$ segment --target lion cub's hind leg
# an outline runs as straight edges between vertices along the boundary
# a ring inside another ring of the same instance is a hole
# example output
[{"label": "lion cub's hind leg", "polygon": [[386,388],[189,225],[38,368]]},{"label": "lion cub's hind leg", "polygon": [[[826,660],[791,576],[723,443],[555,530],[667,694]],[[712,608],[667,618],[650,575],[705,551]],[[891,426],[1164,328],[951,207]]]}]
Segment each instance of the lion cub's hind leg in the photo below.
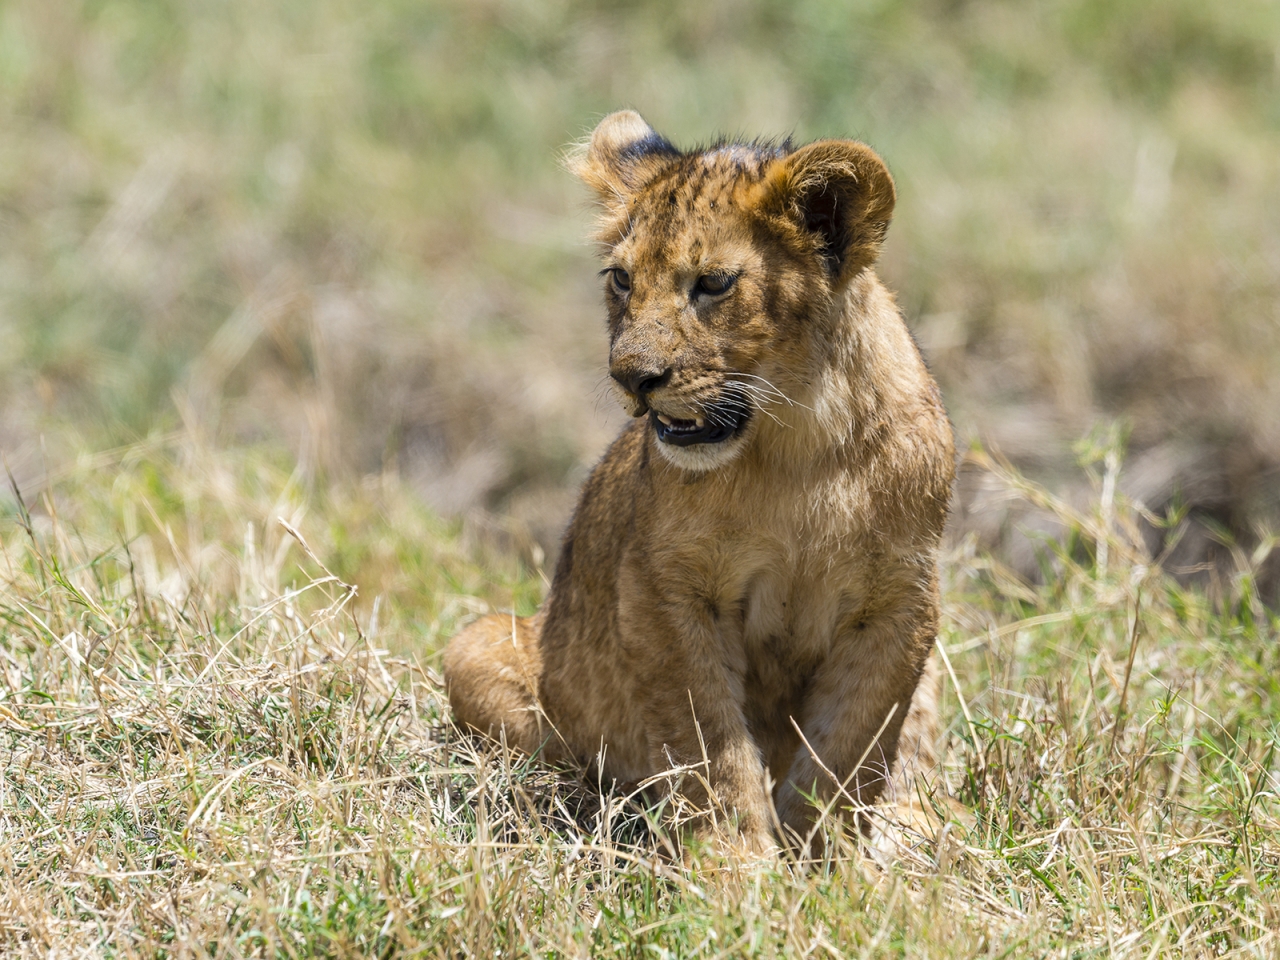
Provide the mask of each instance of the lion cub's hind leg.
[{"label": "lion cub's hind leg", "polygon": [[506,744],[531,756],[542,747],[550,731],[536,703],[536,691],[541,668],[540,641],[542,617],[516,618],[509,614],[497,614],[481,618],[453,638],[445,652],[443,666],[446,689],[456,721],[496,739],[505,734]]},{"label": "lion cub's hind leg", "polygon": [[935,652],[930,654],[914,694],[899,737],[898,753],[886,797],[896,809],[897,817],[921,832],[926,832],[931,822],[926,795],[933,785],[937,764],[936,741],[938,733],[938,703],[941,692],[941,680],[937,656]]},{"label": "lion cub's hind leg", "polygon": [[945,784],[939,771],[936,744],[938,733],[938,705],[941,695],[941,676],[937,651],[930,655],[914,696],[899,739],[899,751],[888,788],[887,819],[877,819],[872,826],[873,841],[877,849],[895,854],[901,846],[915,846],[922,839],[936,841],[943,826],[953,820],[969,826],[973,817],[962,804],[947,794]]}]

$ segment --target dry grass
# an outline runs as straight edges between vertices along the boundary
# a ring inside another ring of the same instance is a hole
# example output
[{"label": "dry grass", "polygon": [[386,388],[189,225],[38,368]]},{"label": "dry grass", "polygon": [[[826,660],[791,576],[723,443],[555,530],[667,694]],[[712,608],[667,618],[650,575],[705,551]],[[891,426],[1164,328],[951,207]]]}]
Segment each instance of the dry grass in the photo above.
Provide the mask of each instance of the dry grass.
[{"label": "dry grass", "polygon": [[[1203,523],[1186,534],[1173,566],[1232,562],[1212,535],[1220,526],[1251,549],[1280,519],[1280,409],[1280,68],[1280,8],[1271,0],[1025,0],[715,0],[621,4],[599,0],[224,0],[218,3],[8,0],[0,13],[0,449],[29,486],[81,453],[190,424],[222,444],[274,442],[313,476],[342,477],[393,470],[440,513],[502,522],[551,553],[583,473],[616,432],[619,414],[603,391],[603,325],[582,192],[554,158],[608,110],[634,105],[681,145],[725,134],[864,137],[887,157],[901,198],[883,262],[963,433],[997,445],[1023,469],[1059,491],[1075,477],[1070,444],[1099,421],[1131,421],[1130,493],[1158,509],[1182,501]],[[989,544],[1015,542],[1002,512],[970,510],[982,492],[966,485],[961,520]]]},{"label": "dry grass", "polygon": [[[740,862],[694,851],[686,865],[667,856],[665,814],[569,771],[558,774],[461,735],[449,724],[429,655],[469,610],[534,601],[537,579],[519,571],[497,580],[386,481],[382,487],[308,492],[254,455],[207,457],[189,443],[126,452],[109,472],[91,463],[0,530],[0,752],[0,950],[11,956],[894,956],[1276,956],[1280,916],[1278,627],[1253,598],[1247,557],[1221,610],[1170,581],[1146,555],[1132,506],[1115,493],[1116,457],[1098,478],[1099,500],[1078,513],[992,460],[979,464],[1015,495],[1057,512],[1074,536],[1042,547],[1048,587],[1034,587],[965,548],[949,559],[948,615],[942,643],[949,660],[943,783],[972,812],[926,837],[906,833],[880,854],[842,838],[818,864]],[[385,554],[352,547],[367,532]]]}]

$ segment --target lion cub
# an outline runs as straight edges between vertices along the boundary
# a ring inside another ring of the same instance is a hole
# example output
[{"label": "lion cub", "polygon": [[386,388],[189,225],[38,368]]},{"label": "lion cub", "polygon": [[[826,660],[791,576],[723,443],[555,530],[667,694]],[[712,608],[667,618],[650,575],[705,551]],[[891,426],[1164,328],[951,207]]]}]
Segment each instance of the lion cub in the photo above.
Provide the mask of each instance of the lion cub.
[{"label": "lion cub", "polygon": [[633,418],[588,478],[567,534],[547,601],[534,617],[486,616],[452,639],[443,662],[449,698],[458,721],[550,760],[599,761],[604,777],[636,782],[682,765],[703,765],[679,782],[683,797],[725,811],[749,849],[772,849],[775,823],[803,838],[818,813],[810,799],[865,804],[932,764],[938,680],[932,654],[939,618],[937,555],[955,469],[952,433],[938,392],[891,296],[872,270],[895,204],[894,183],[880,158],[861,142],[825,139],[805,146],[729,143],[682,153],[631,110],[606,116],[571,164],[600,200],[610,343],[609,368],[621,401]]}]

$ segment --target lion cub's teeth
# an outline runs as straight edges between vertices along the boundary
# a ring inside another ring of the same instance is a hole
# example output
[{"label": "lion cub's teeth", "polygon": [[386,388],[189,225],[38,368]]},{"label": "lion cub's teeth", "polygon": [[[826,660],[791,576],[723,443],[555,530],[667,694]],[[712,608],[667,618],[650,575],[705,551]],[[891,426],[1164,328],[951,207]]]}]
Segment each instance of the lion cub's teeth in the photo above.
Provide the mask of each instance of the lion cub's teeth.
[{"label": "lion cub's teeth", "polygon": [[665,425],[670,426],[672,425],[672,419],[662,414],[657,414],[657,419]]},{"label": "lion cub's teeth", "polygon": [[696,427],[700,429],[705,426],[705,419],[702,417],[694,417],[695,421]]}]

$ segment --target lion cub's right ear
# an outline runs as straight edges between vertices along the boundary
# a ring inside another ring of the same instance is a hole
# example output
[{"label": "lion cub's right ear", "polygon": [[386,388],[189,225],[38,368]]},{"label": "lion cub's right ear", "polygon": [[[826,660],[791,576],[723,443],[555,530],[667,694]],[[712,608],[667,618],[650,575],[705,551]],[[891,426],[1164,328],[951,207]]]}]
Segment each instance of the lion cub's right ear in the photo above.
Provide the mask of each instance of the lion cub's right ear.
[{"label": "lion cub's right ear", "polygon": [[621,110],[606,116],[595,129],[586,145],[571,152],[566,159],[567,168],[596,191],[599,200],[610,213],[624,213],[629,199],[680,154],[670,142],[660,135],[634,110]]}]

